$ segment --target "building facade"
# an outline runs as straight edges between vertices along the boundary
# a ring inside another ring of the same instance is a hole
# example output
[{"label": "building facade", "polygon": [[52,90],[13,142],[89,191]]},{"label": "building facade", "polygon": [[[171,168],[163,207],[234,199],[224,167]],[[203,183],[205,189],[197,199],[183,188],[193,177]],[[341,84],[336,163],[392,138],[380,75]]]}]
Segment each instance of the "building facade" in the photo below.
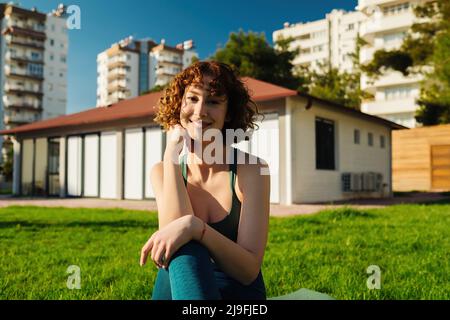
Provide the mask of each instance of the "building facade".
[{"label": "building facade", "polygon": [[286,38],[291,37],[295,39],[291,43],[291,49],[299,48],[300,52],[293,62],[294,66],[303,66],[311,68],[315,70],[319,70],[319,64],[330,64],[334,67],[338,68],[343,71],[351,71],[353,67],[352,59],[349,55],[355,51],[356,38],[361,24],[365,17],[361,12],[349,12],[335,9],[323,19],[311,22],[291,24],[285,23],[283,29],[274,31],[273,36],[274,43],[279,36]]},{"label": "building facade", "polygon": [[[233,146],[262,159],[268,163],[271,180],[270,202],[283,204],[321,202],[366,197],[388,197],[392,195],[391,160],[391,130],[405,128],[392,122],[291,90],[251,78],[242,78],[243,82],[252,93],[252,98],[257,104],[264,117],[257,120],[258,129],[249,135],[249,139],[237,141]],[[13,194],[26,196],[33,195],[65,197],[94,197],[110,199],[154,199],[154,194],[150,181],[150,172],[153,165],[162,160],[166,142],[165,135],[160,126],[153,121],[157,104],[162,92],[155,92],[125,100],[104,108],[93,108],[76,114],[47,120],[0,132],[0,134],[14,134],[14,173]]]},{"label": "building facade", "polygon": [[174,47],[167,46],[163,38],[159,44],[151,40],[134,40],[130,37],[114,44],[108,49],[104,51],[97,56],[97,106],[106,106],[125,99],[135,97],[158,85],[165,85],[178,73],[190,65],[194,56],[198,57],[191,39]]},{"label": "building facade", "polygon": [[[357,9],[366,16],[360,32],[362,37],[368,44],[361,49],[360,56],[360,62],[364,64],[371,61],[375,52],[380,49],[391,50],[399,49],[405,37],[414,23],[419,22],[413,11],[414,6],[424,3],[428,0],[359,0]],[[389,71],[377,79],[371,79],[366,76],[361,77],[361,88],[374,94],[374,100],[362,102],[361,111],[382,117],[411,128],[417,126],[414,116],[418,107],[416,100],[420,93],[420,82],[423,78],[420,74],[404,76],[399,71]]]},{"label": "building facade", "polygon": [[[419,22],[413,11],[413,7],[429,0],[359,0],[355,11],[347,12],[340,10],[334,10],[324,19],[306,23],[291,24],[285,23],[284,29],[278,30],[273,33],[273,42],[280,34],[284,37],[292,36],[295,40],[291,44],[293,48],[300,47],[300,52],[293,64],[310,67],[317,70],[317,64],[330,62],[332,66],[344,71],[351,71],[353,67],[353,61],[348,55],[355,52],[357,34],[368,43],[360,49],[359,60],[361,64],[369,63],[373,58],[375,52],[382,49],[389,50],[398,49],[402,44],[403,40],[413,24]],[[363,74],[361,81],[361,88],[373,94],[374,98],[363,102],[361,106],[361,111],[382,117],[408,127],[413,127],[417,126],[414,116],[417,108],[416,100],[420,92],[421,75],[404,76],[399,72],[391,71],[376,79],[372,79]]]},{"label": "building facade", "polygon": [[[65,8],[62,4],[55,10],[48,14],[41,13],[33,9],[29,10],[10,4],[0,4],[1,33],[0,40],[0,61],[1,65],[0,78],[0,108],[1,118],[0,125],[2,129],[11,129],[17,126],[66,114],[67,96],[67,60],[68,40],[65,16]],[[4,161],[12,145],[9,137],[5,135],[4,140],[0,138],[2,149],[2,156],[0,161]]]}]

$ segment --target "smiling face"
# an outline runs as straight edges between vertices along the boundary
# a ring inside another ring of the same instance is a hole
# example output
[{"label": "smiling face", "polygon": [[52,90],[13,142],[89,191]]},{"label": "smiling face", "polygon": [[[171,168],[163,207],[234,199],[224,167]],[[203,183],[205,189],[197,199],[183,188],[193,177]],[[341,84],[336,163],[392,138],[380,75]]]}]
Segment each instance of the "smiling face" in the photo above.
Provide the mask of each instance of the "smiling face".
[{"label": "smiling face", "polygon": [[180,113],[180,123],[187,131],[190,137],[195,140],[199,138],[197,133],[201,131],[203,133],[208,129],[212,129],[212,128],[220,130],[222,129],[226,120],[227,108],[227,100],[226,96],[212,96],[210,90],[209,83],[213,78],[204,75],[203,80],[203,85],[197,84],[186,87],[183,98]]}]

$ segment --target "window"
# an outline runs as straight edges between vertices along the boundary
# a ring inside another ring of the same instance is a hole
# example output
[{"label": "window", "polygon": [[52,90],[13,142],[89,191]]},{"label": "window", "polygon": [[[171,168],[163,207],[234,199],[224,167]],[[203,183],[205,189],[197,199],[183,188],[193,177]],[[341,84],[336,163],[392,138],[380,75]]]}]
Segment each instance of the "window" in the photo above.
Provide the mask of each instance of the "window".
[{"label": "window", "polygon": [[333,121],[321,118],[316,118],[315,124],[316,142],[315,140],[316,150],[316,169],[329,170],[335,170],[335,152],[334,129],[334,123]]},{"label": "window", "polygon": [[368,144],[369,146],[373,146],[373,135],[372,133],[368,133]]},{"label": "window", "polygon": [[54,44],[54,39],[50,39],[50,45],[53,46]]},{"label": "window", "polygon": [[381,148],[385,148],[385,138],[382,134],[380,137],[380,146]]},{"label": "window", "polygon": [[298,37],[297,38],[297,39],[302,40],[306,40],[311,38],[311,34],[304,34],[306,35],[302,35]]},{"label": "window", "polygon": [[313,47],[313,52],[319,52],[323,51],[323,45],[318,45]]},{"label": "window", "polygon": [[326,36],[326,30],[322,30],[315,32],[311,33],[311,38],[315,39],[316,38],[321,38]]},{"label": "window", "polygon": [[32,75],[41,76],[43,75],[43,66],[40,64],[29,63],[28,66],[28,74]]},{"label": "window", "polygon": [[36,52],[31,52],[31,59],[34,60],[39,60],[40,58],[40,54]]},{"label": "window", "polygon": [[407,86],[394,86],[396,87],[392,87],[385,89],[385,100],[393,100],[404,99],[410,97],[412,89],[411,87]]},{"label": "window", "polygon": [[354,143],[356,144],[360,144],[360,130],[356,129],[354,131]]},{"label": "window", "polygon": [[49,57],[52,62],[54,59],[54,57],[52,53]]},{"label": "window", "polygon": [[346,31],[349,31],[354,30],[354,25],[355,24],[351,23],[347,25],[347,27]]},{"label": "window", "polygon": [[66,62],[66,58],[63,54],[60,58],[60,61],[64,63]]},{"label": "window", "polygon": [[410,7],[409,2],[405,2],[405,3],[398,4],[390,6],[383,8],[383,13],[386,15],[393,15],[403,13],[407,11],[408,11],[409,7]]}]

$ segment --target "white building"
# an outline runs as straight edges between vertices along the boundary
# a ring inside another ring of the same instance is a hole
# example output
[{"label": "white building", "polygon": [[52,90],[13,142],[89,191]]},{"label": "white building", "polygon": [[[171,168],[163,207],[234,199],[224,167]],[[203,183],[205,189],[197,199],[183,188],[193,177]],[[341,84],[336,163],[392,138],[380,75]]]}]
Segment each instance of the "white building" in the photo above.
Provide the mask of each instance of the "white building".
[{"label": "white building", "polygon": [[[413,11],[414,5],[423,4],[427,0],[359,0],[357,9],[367,17],[361,27],[361,36],[369,43],[360,51],[360,63],[366,63],[372,60],[375,51],[382,49],[389,50],[398,49],[401,45],[412,24],[418,21]],[[420,87],[421,75],[411,75],[406,77],[396,71],[391,71],[373,81],[364,75],[361,80],[361,88],[374,94],[375,98],[371,101],[364,102],[361,107],[361,111],[379,116],[390,120],[408,127],[413,127],[417,126],[414,116],[417,108],[416,99],[420,93]]]},{"label": "white building", "polygon": [[[0,4],[1,23],[0,48],[0,66],[2,70],[0,74],[0,112],[1,116],[0,129],[11,129],[19,125],[66,114],[67,78],[67,62],[68,39],[64,16],[65,8],[61,5],[55,10],[47,15],[39,12],[34,9],[30,10],[24,9],[11,4]],[[0,139],[4,158],[12,146],[8,136],[4,142]]]},{"label": "white building", "polygon": [[194,56],[198,57],[197,53],[193,51],[194,47],[191,39],[174,47],[166,46],[164,38],[159,45],[152,40],[134,40],[130,37],[114,44],[108,49],[97,55],[97,106],[106,106],[124,99],[135,97],[157,85],[164,85],[170,81],[175,75],[190,65]]},{"label": "white building", "polygon": [[[260,157],[269,163],[271,178],[270,202],[284,204],[333,201],[362,197],[388,197],[392,195],[391,158],[391,130],[405,128],[386,120],[265,82],[250,78],[242,78],[265,117],[258,121],[259,129],[254,132],[249,141],[240,141],[235,147]],[[38,195],[64,197],[94,197],[112,199],[153,199],[154,195],[150,181],[150,171],[153,165],[162,159],[165,143],[165,135],[153,120],[161,92],[156,92],[125,100],[104,108],[94,108],[74,114],[29,124],[10,130],[0,131],[0,135],[14,134],[14,168],[13,191],[15,195]]]},{"label": "white building", "polygon": [[273,39],[274,43],[280,35],[284,38],[293,37],[294,41],[291,44],[291,49],[300,48],[300,53],[293,62],[294,65],[300,65],[310,67],[317,70],[318,63],[326,64],[330,62],[332,66],[338,68],[343,71],[351,71],[353,67],[352,61],[348,54],[354,53],[357,34],[361,24],[366,16],[360,12],[349,12],[334,9],[332,12],[326,15],[325,19],[318,20],[311,22],[291,24],[285,23],[284,28],[273,32]]}]

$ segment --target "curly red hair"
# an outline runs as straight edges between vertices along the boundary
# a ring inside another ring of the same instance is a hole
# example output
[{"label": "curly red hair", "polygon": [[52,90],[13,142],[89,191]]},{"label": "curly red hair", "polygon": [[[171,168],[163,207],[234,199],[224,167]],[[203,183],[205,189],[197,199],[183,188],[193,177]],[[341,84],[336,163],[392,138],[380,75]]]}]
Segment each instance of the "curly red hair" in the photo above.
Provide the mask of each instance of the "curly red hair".
[{"label": "curly red hair", "polygon": [[154,121],[163,126],[164,130],[168,130],[173,126],[180,123],[180,110],[183,96],[186,88],[190,85],[203,84],[203,76],[209,76],[213,78],[209,84],[212,96],[221,96],[226,95],[228,102],[227,114],[222,133],[225,136],[226,129],[241,129],[245,132],[249,129],[255,129],[255,121],[259,112],[256,103],[251,99],[247,88],[243,82],[237,77],[237,71],[234,70],[227,64],[215,61],[200,61],[193,64],[175,76],[164,91],[163,96],[159,99],[158,108]]}]

